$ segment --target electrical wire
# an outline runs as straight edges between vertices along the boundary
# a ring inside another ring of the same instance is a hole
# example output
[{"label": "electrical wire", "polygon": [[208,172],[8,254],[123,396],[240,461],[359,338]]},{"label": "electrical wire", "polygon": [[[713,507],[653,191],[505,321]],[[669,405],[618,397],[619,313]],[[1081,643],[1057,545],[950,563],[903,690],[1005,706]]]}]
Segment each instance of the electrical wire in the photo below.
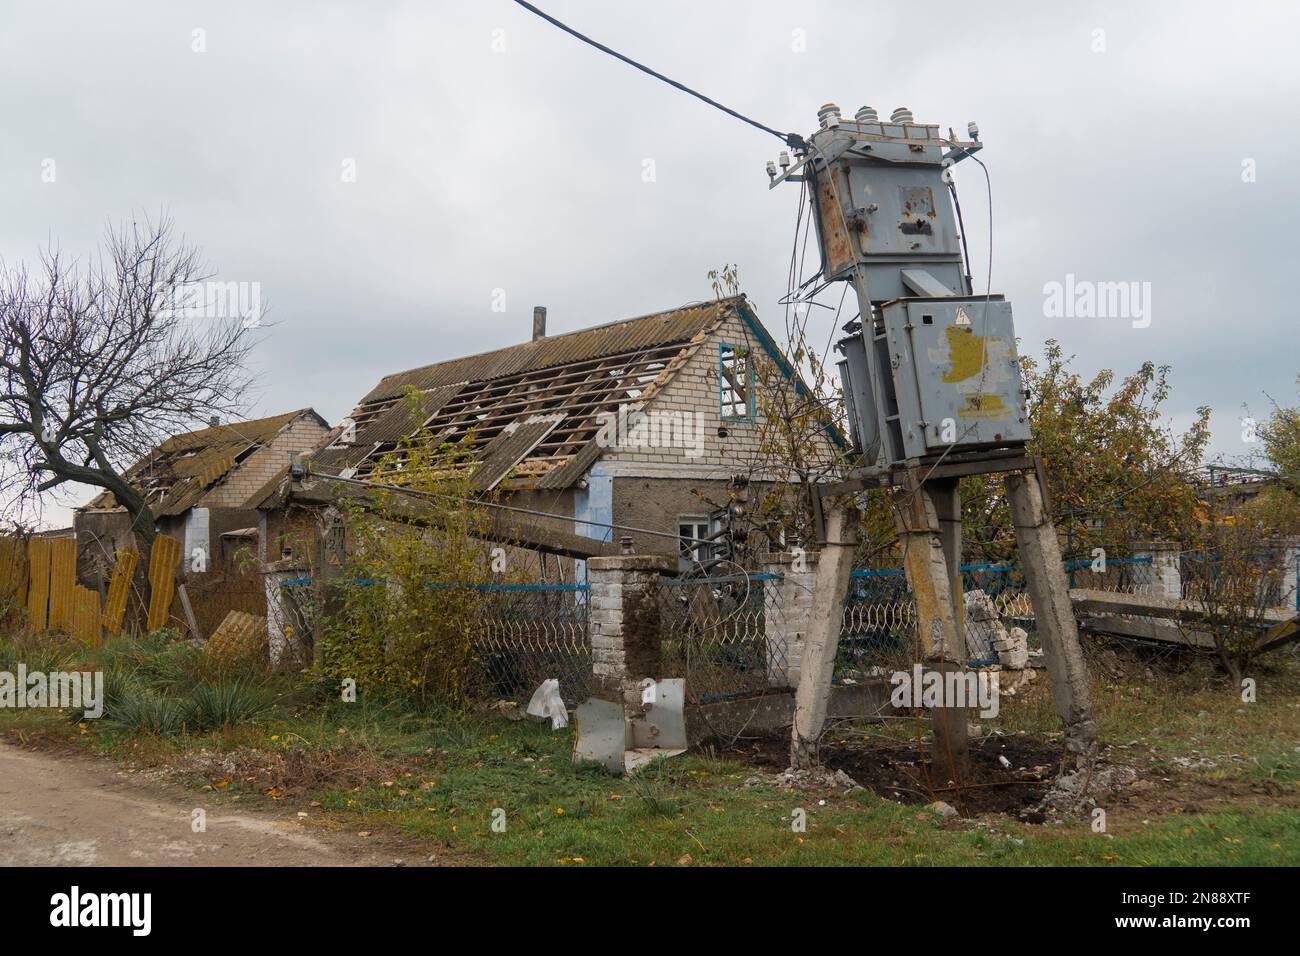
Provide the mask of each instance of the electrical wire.
[{"label": "electrical wire", "polygon": [[579,40],[707,104],[749,125],[779,138],[792,148],[803,147],[804,141],[800,135],[793,133],[783,133],[734,110],[687,86],[664,75],[587,36],[524,0],[514,0],[518,5]]},{"label": "electrical wire", "polygon": [[[556,520],[573,521],[572,517],[472,498],[358,479],[308,471],[307,476],[377,490],[390,491],[417,497],[432,498],[473,505],[485,508]],[[649,529],[584,518],[579,523],[650,536],[662,537],[693,544],[711,544],[712,540],[692,537]]]}]

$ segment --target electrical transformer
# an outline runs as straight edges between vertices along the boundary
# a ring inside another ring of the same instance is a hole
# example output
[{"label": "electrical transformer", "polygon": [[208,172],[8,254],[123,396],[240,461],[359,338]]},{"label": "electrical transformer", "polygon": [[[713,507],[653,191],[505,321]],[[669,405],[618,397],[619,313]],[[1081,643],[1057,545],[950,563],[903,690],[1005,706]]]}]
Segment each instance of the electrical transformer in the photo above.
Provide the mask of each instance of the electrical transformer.
[{"label": "electrical transformer", "polygon": [[914,123],[911,112],[901,107],[884,123],[870,107],[860,109],[853,120],[842,119],[832,103],[819,110],[820,129],[807,140],[793,168],[783,154],[781,175],[769,164],[772,186],[788,180],[808,182],[825,279],[851,281],[858,299],[859,317],[844,328],[848,335],[837,344],[844,358],[838,363],[853,444],[860,456],[859,471],[869,476],[936,460],[969,461],[1022,446],[1030,438],[1010,305],[998,294],[973,295],[959,217],[955,216],[948,167],[981,149],[976,126],[970,123],[970,141],[940,136],[937,126]]}]

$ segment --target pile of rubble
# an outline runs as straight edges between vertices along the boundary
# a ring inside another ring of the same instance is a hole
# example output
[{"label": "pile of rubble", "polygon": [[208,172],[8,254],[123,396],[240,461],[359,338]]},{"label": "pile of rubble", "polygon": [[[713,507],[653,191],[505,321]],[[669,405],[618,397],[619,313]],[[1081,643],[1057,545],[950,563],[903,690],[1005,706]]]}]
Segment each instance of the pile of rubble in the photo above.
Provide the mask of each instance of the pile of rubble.
[{"label": "pile of rubble", "polygon": [[1029,663],[1028,634],[1022,628],[1014,627],[1009,630],[1005,627],[991,598],[982,589],[964,592],[967,650],[970,657],[978,659],[996,657],[1003,668],[1014,670],[1024,670]]},{"label": "pile of rubble", "polygon": [[[1098,805],[1113,801],[1116,795],[1128,787],[1137,778],[1137,772],[1133,768],[1124,766],[1100,766],[1095,765],[1077,769],[1060,775],[1046,793],[1036,808],[1037,812],[1062,815],[1085,814]],[[1022,816],[1030,815],[1033,811],[1022,811]]]},{"label": "pile of rubble", "polygon": [[842,770],[831,770],[821,765],[806,769],[788,768],[774,777],[751,777],[745,781],[745,787],[767,784],[783,790],[820,790],[837,789],[847,792],[863,788]]}]

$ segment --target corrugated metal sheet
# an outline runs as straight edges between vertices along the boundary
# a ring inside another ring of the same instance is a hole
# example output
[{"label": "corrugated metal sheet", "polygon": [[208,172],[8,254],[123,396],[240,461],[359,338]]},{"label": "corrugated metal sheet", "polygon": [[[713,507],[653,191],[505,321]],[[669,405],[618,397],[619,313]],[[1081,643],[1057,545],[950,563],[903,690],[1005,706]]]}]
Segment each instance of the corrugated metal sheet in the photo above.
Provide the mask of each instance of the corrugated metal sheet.
[{"label": "corrugated metal sheet", "polygon": [[485,381],[654,346],[689,342],[694,335],[714,322],[721,314],[734,308],[739,299],[726,299],[718,302],[702,303],[571,333],[553,336],[473,356],[451,360],[387,376],[362,399],[362,404],[398,395],[406,385],[427,389],[460,383]]},{"label": "corrugated metal sheet", "polygon": [[538,488],[544,490],[561,490],[567,488],[580,479],[600,456],[601,448],[594,439],[586,445],[565,463],[553,469],[538,482]]}]

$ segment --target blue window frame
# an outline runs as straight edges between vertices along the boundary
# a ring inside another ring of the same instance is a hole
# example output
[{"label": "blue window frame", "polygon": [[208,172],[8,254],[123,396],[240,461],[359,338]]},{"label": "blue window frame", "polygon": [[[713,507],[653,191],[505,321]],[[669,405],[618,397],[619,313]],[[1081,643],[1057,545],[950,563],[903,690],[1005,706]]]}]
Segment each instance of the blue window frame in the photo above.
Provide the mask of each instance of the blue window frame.
[{"label": "blue window frame", "polygon": [[750,422],[754,420],[754,375],[750,349],[746,346],[723,342],[719,348],[719,391],[721,420],[729,422]]}]

